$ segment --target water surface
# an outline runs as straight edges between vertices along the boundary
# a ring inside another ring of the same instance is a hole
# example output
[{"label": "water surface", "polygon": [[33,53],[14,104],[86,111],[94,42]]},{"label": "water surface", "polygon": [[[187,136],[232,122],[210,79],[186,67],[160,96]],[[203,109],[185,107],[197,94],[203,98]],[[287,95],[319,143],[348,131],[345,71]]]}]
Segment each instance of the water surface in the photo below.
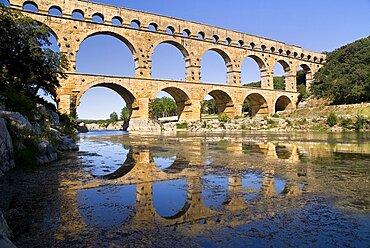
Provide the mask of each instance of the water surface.
[{"label": "water surface", "polygon": [[311,133],[276,134],[258,133],[199,135],[180,134],[173,136],[130,135],[123,132],[91,132],[79,136],[80,152],[67,154],[59,162],[35,171],[14,171],[0,185],[2,192],[1,206],[4,210],[15,235],[13,239],[19,247],[63,247],[67,246],[100,247],[248,247],[370,247],[370,177],[368,172],[370,163],[370,135],[350,133],[333,134]]}]

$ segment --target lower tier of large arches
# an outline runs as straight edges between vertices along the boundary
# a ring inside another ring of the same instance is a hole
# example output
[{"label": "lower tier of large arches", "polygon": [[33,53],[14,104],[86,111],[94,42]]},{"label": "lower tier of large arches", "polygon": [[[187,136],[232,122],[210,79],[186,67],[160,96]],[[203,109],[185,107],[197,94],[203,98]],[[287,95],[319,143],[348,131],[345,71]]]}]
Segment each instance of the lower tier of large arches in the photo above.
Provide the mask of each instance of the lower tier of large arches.
[{"label": "lower tier of large arches", "polygon": [[[162,91],[167,93],[172,96],[177,106],[178,120],[183,121],[197,121],[201,119],[201,105],[207,95],[213,97],[217,110],[218,114],[224,113],[230,117],[245,116],[265,116],[272,115],[278,111],[291,110],[296,108],[299,93],[293,92],[261,89],[226,85],[206,84],[190,82],[178,81],[132,78],[97,75],[79,74],[74,73],[68,75],[68,78],[63,80],[60,87],[57,92],[57,98],[58,110],[62,113],[72,114],[80,103],[82,97],[87,90],[96,87],[106,87],[116,92],[122,97],[130,111],[131,118],[143,120],[151,120],[151,101],[156,98],[157,94]],[[247,103],[248,109],[245,108]]]}]

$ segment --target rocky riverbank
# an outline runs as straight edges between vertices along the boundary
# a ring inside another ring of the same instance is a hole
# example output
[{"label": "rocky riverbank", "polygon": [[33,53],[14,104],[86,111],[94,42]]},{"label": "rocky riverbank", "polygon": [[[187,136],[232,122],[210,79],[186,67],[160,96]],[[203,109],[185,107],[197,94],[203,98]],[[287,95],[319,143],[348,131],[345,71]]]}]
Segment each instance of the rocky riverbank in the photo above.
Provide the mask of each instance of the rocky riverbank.
[{"label": "rocky riverbank", "polygon": [[[62,128],[59,116],[56,112],[49,110],[42,105],[38,105],[38,112],[32,122],[25,116],[17,112],[5,111],[4,108],[0,108],[0,178],[6,174],[10,170],[17,166],[24,167],[28,167],[38,165],[44,165],[57,160],[59,154],[66,151],[75,150],[79,150],[73,139],[67,136],[62,133]],[[15,247],[9,239],[10,231],[4,218],[0,209],[0,248],[10,248]]]}]

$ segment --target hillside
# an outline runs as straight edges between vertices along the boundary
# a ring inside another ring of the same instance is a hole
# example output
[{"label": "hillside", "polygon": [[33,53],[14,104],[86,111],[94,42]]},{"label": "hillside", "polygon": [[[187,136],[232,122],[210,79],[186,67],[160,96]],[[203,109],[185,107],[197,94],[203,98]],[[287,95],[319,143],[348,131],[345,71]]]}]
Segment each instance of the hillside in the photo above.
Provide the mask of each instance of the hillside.
[{"label": "hillside", "polygon": [[319,71],[315,76],[315,83],[313,86],[312,91],[313,95],[319,98],[327,98],[331,100],[333,104],[346,104],[366,102],[370,102],[370,36],[346,45],[327,54],[327,63]]}]

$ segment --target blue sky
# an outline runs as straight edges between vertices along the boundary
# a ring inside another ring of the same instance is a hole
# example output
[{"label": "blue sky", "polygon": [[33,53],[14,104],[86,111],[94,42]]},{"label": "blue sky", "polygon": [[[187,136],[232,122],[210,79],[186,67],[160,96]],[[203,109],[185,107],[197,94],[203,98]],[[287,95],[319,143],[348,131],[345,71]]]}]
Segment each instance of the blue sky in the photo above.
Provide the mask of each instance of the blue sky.
[{"label": "blue sky", "polygon": [[[370,35],[370,0],[315,0],[307,1],[287,0],[283,1],[269,0],[250,1],[246,0],[231,0],[227,1],[213,0],[188,0],[184,1],[176,0],[95,0],[97,2],[130,8],[194,21],[273,39],[287,43],[301,46],[306,49],[319,52],[332,50],[353,41]],[[106,36],[98,36],[84,41],[77,56],[77,72],[100,73],[127,76],[134,76],[134,67],[131,54],[126,46],[114,38]],[[108,118],[110,113],[114,111],[119,112],[124,104],[123,100],[114,92],[108,89],[96,88],[86,92],[78,109],[79,118],[100,119]],[[181,53],[175,48],[170,45],[163,45],[157,47],[153,55],[152,78],[179,79],[184,79],[184,64]],[[225,66],[220,56],[212,52],[208,52],[202,59],[202,82],[225,83],[226,71]],[[260,80],[257,66],[253,61],[244,61],[242,68],[242,83]],[[282,68],[276,66],[275,75],[282,75]]]}]

